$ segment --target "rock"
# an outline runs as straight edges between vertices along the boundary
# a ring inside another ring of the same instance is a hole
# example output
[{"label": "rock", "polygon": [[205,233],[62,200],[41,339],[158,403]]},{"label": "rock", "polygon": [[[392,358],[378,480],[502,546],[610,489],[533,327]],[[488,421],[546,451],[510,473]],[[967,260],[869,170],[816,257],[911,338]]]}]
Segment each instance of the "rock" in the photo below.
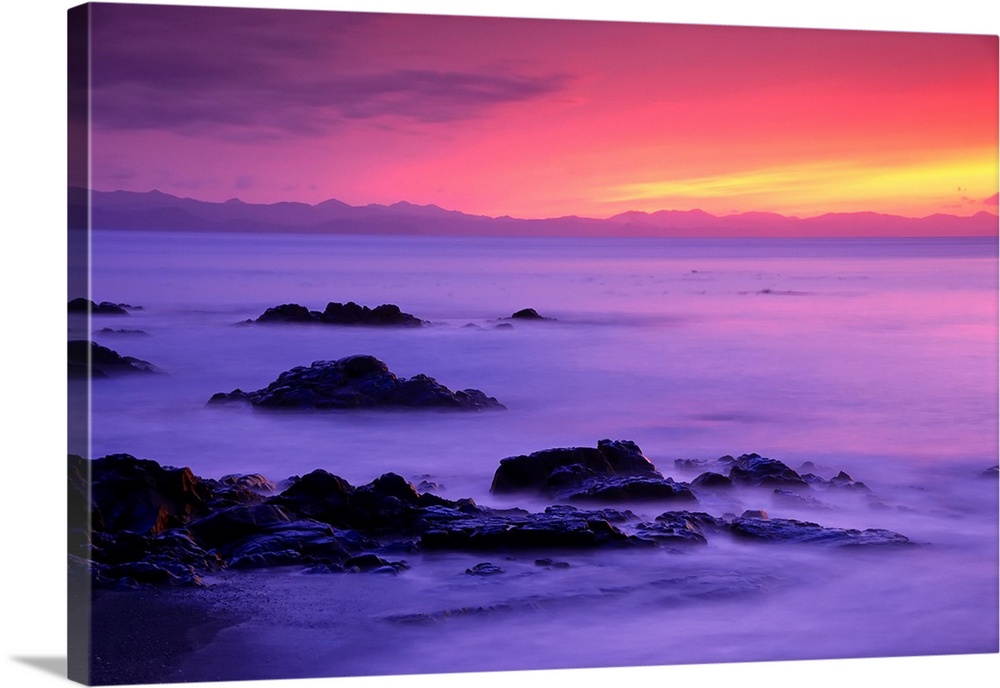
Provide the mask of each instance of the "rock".
[{"label": "rock", "polygon": [[467,389],[453,392],[426,375],[419,374],[409,379],[396,377],[383,362],[370,355],[353,355],[333,361],[315,361],[310,367],[300,366],[284,372],[265,388],[249,392],[238,389],[228,393],[219,392],[210,398],[209,403],[248,402],[257,408],[312,409],[352,409],[382,407],[418,407],[474,411],[506,408],[494,398],[474,389]]},{"label": "rock", "polygon": [[428,550],[501,551],[532,549],[588,549],[609,546],[650,545],[649,541],[628,535],[613,525],[599,512],[577,510],[571,506],[549,507],[542,513],[533,514],[519,510],[495,511],[484,509],[461,513],[448,510],[427,511],[419,523],[421,547]]},{"label": "rock", "polygon": [[124,335],[135,335],[148,336],[148,333],[142,330],[135,329],[110,328],[106,327],[97,331],[97,334]]},{"label": "rock", "polygon": [[68,374],[70,378],[85,378],[90,377],[94,379],[120,375],[126,375],[138,373],[155,373],[160,371],[150,363],[136,358],[123,356],[108,348],[87,340],[69,340],[68,345]]},{"label": "rock", "polygon": [[269,503],[281,506],[301,516],[336,526],[350,527],[352,520],[348,496],[354,489],[347,481],[324,470],[318,469],[302,477],[277,496],[271,499]]},{"label": "rock", "polygon": [[[200,479],[191,472],[122,454],[87,462],[79,457],[69,457],[69,506],[75,520],[90,519],[91,531],[70,531],[70,576],[89,576],[97,587],[130,588],[151,585],[200,585],[204,574],[220,570],[294,566],[311,573],[364,572],[394,574],[409,567],[405,562],[385,559],[389,553],[443,550],[494,553],[540,552],[536,565],[559,569],[569,565],[552,559],[550,554],[575,549],[648,547],[703,544],[718,533],[765,542],[861,546],[909,544],[905,536],[885,530],[845,530],[789,519],[770,519],[762,509],[718,518],[704,512],[665,511],[652,522],[641,521],[632,511],[607,508],[586,510],[565,504],[551,506],[540,512],[480,507],[470,499],[449,500],[418,490],[398,474],[386,473],[360,488],[322,469],[288,480],[280,494],[269,492],[273,485],[260,475],[230,475],[218,480]],[[633,443],[602,441],[597,449],[545,450],[558,456],[567,451],[575,462],[588,455],[612,474],[587,477],[583,483],[607,500],[613,486],[623,499],[694,499],[685,485],[659,476]],[[553,474],[575,476],[580,462],[554,468]],[[614,475],[614,466],[640,475]],[[474,571],[472,575],[493,575],[485,568]]]},{"label": "rock", "polygon": [[555,319],[541,316],[534,308],[525,308],[513,313],[510,317],[510,319],[528,320],[553,320]]},{"label": "rock", "polygon": [[287,524],[293,520],[287,511],[279,506],[271,504],[260,504],[251,506],[239,505],[218,510],[201,519],[193,522],[187,527],[197,541],[208,547],[213,548],[264,532],[268,528],[277,524]]},{"label": "rock", "polygon": [[504,573],[504,569],[487,561],[466,569],[465,573],[468,575],[483,576],[496,575]]},{"label": "rock", "polygon": [[579,487],[595,477],[628,476],[662,477],[633,441],[601,439],[596,449],[583,447],[547,449],[529,454],[502,459],[494,477],[491,487],[493,493],[507,493],[525,490],[562,490]]},{"label": "rock", "polygon": [[262,315],[257,318],[255,322],[262,323],[268,323],[279,322],[283,323],[314,322],[318,320],[319,313],[308,309],[303,306],[296,304],[285,304],[266,309]]},{"label": "rock", "polygon": [[735,484],[753,486],[772,486],[808,488],[806,481],[796,472],[780,461],[760,456],[758,453],[743,454],[732,462],[729,473],[729,477]]},{"label": "rock", "polygon": [[641,476],[615,476],[590,478],[574,489],[564,492],[564,498],[575,501],[607,501],[611,502],[634,501],[697,501],[695,495],[687,485],[676,483],[670,478],[657,478]]},{"label": "rock", "polygon": [[669,511],[658,515],[653,523],[640,523],[637,528],[637,532],[642,536],[652,538],[658,541],[665,541],[669,544],[707,544],[707,538],[706,533],[719,531],[725,529],[728,525],[724,520],[703,512],[677,511]]},{"label": "rock", "polygon": [[96,303],[88,299],[80,297],[72,300],[68,302],[68,313],[90,313],[94,315],[128,315],[126,308],[126,304],[116,304],[109,302]]},{"label": "rock", "polygon": [[847,546],[866,546],[907,545],[912,544],[910,540],[901,534],[881,529],[869,529],[863,530],[832,528],[823,527],[815,523],[786,519],[771,519],[764,517],[749,516],[747,512],[730,524],[730,531],[735,535],[742,538],[774,542],[816,544],[842,547]]},{"label": "rock", "polygon": [[185,525],[196,516],[207,513],[207,503],[211,493],[207,485],[193,474],[190,469],[163,467],[153,461],[139,459],[127,454],[114,454],[90,462],[90,483],[93,508],[100,512],[100,522],[107,531],[126,530],[141,534],[154,534],[176,527]]},{"label": "rock", "polygon": [[548,557],[535,559],[535,565],[540,567],[551,568],[558,568],[562,569],[566,568],[570,568],[569,562],[554,560]]},{"label": "rock", "polygon": [[262,323],[312,323],[342,325],[413,327],[421,326],[427,323],[412,315],[401,311],[399,307],[393,304],[383,304],[373,309],[350,302],[344,304],[330,301],[322,312],[312,311],[298,304],[285,304],[269,308],[253,322]]},{"label": "rock", "polygon": [[725,489],[732,487],[733,481],[727,476],[709,471],[707,471],[697,476],[692,482],[690,486],[708,490]]},{"label": "rock", "polygon": [[983,471],[980,475],[987,477],[996,477],[1000,476],[1000,465],[995,465]]},{"label": "rock", "polygon": [[229,474],[219,479],[219,485],[237,487],[260,493],[273,493],[276,489],[276,485],[261,474]]}]

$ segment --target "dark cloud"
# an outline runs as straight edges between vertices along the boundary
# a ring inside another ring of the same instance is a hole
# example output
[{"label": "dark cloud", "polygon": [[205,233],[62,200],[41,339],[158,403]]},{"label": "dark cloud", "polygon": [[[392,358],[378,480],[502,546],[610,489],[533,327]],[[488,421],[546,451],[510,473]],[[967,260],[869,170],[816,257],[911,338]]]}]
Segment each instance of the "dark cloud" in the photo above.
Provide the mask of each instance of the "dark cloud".
[{"label": "dark cloud", "polygon": [[390,120],[432,123],[475,118],[494,106],[533,99],[558,91],[570,81],[565,74],[534,75],[496,71],[411,68],[392,64],[382,58],[367,60],[356,52],[360,37],[378,15],[342,13],[150,6],[97,5],[95,10],[92,89],[94,125],[105,128],[150,129],[192,133],[255,131],[255,135],[317,135],[337,125],[359,120]]}]

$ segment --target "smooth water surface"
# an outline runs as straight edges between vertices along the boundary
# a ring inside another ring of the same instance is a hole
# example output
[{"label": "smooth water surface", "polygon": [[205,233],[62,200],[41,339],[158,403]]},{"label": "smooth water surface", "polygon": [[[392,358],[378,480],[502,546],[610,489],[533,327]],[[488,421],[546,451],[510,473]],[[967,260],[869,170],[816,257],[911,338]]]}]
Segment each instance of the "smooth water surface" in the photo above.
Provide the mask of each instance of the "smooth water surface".
[{"label": "smooth water surface", "polygon": [[[94,341],[158,365],[165,375],[94,381],[91,448],[74,448],[95,457],[120,451],[191,469],[205,477],[258,471],[276,480],[322,467],[359,486],[390,470],[412,481],[433,480],[446,498],[473,497],[480,505],[544,507],[539,500],[490,496],[491,478],[501,458],[559,446],[594,446],[600,438],[633,439],[664,474],[686,481],[697,475],[674,469],[676,458],[711,459],[754,451],[796,467],[809,460],[825,478],[844,470],[866,483],[888,508],[874,509],[864,500],[843,500],[822,513],[798,512],[771,502],[767,493],[743,492],[699,507],[716,515],[749,507],[839,527],[894,529],[925,545],[912,550],[851,553],[713,543],[694,554],[606,553],[578,556],[561,572],[536,569],[529,558],[509,565],[513,572],[487,583],[461,574],[477,557],[425,557],[396,579],[293,581],[323,597],[323,585],[362,587],[359,604],[339,617],[352,633],[305,632],[271,648],[275,660],[246,676],[316,675],[612,665],[997,651],[997,480],[982,473],[998,462],[997,243],[994,239],[885,240],[505,239],[95,232],[93,239],[92,298],[141,306],[126,317],[94,316]],[[501,400],[507,411],[466,414],[429,411],[278,413],[205,405],[214,392],[263,387],[288,368],[359,353],[374,354],[401,378],[424,372],[452,389],[477,388]],[[329,301],[352,301],[371,306],[389,302],[434,324],[418,330],[239,324],[278,304],[296,303],[321,311]],[[502,603],[505,614],[455,615],[420,632],[390,619],[396,614]],[[502,319],[527,306],[554,320],[497,327]],[[254,641],[249,631],[237,642],[219,642],[204,651],[216,658]],[[307,612],[292,607],[273,611],[278,627]],[[641,504],[629,508],[650,518],[671,507]],[[399,662],[390,667],[377,660],[388,646]],[[378,653],[359,644],[370,633],[379,638]],[[285,577],[263,576],[273,586],[289,585]],[[102,332],[102,328],[142,330],[144,334]]]}]

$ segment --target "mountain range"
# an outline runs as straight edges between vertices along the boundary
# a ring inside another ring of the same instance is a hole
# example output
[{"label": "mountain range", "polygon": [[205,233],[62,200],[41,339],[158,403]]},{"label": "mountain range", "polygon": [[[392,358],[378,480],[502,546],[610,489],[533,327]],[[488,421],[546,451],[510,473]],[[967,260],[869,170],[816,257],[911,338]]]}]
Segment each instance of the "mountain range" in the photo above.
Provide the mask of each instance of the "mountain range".
[{"label": "mountain range", "polygon": [[[330,233],[477,236],[626,236],[630,237],[847,236],[998,236],[998,215],[982,211],[970,216],[937,214],[917,219],[871,212],[826,214],[807,218],[755,212],[716,216],[700,210],[663,210],[651,213],[632,210],[604,219],[571,216],[543,219],[524,219],[471,215],[434,206],[401,202],[389,205],[354,206],[332,199],[313,205],[297,202],[254,204],[235,199],[220,203],[177,197],[154,190],[149,192],[89,191],[89,226],[95,229],[161,230],[178,231]],[[88,227],[88,190],[70,186],[68,196],[69,228]]]}]

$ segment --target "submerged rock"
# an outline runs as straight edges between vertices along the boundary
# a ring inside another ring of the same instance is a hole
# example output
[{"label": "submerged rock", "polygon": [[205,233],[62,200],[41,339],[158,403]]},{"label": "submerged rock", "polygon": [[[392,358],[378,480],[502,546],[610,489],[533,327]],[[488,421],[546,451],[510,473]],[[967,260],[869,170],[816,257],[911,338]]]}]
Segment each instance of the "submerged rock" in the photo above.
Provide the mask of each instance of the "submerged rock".
[{"label": "submerged rock", "polygon": [[323,311],[312,311],[298,304],[285,304],[269,308],[253,322],[260,323],[311,323],[341,325],[380,326],[417,327],[427,324],[422,320],[402,311],[394,304],[382,304],[372,309],[353,302],[346,303],[330,302]]},{"label": "submerged rock", "polygon": [[370,355],[353,355],[333,361],[317,361],[308,366],[300,366],[284,372],[265,388],[249,392],[238,389],[213,395],[208,403],[247,402],[259,408],[350,409],[381,407],[424,407],[461,410],[481,410],[506,408],[495,399],[476,389],[466,389],[453,392],[430,377],[420,374],[408,379],[396,377],[385,363]]},{"label": "submerged rock", "polygon": [[73,378],[103,378],[121,375],[129,375],[137,373],[154,373],[159,372],[157,368],[149,362],[132,357],[124,356],[113,350],[88,340],[69,340],[68,345],[68,377]]}]

